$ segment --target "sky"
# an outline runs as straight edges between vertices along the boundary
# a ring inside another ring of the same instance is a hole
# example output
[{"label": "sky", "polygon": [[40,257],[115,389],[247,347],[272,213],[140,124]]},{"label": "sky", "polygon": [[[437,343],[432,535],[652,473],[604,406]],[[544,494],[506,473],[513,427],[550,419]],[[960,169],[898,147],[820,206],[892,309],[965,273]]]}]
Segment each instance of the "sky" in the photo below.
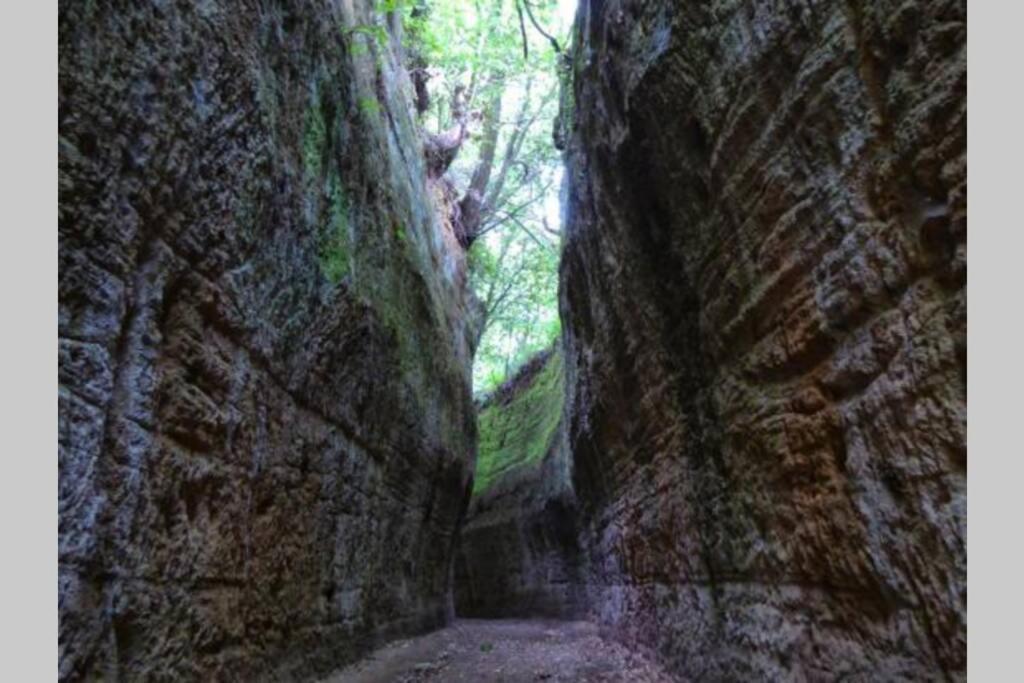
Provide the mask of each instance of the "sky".
[{"label": "sky", "polygon": [[[548,224],[553,227],[557,226],[560,230],[562,226],[562,214],[560,201],[563,171],[560,167],[552,188],[552,194],[544,201],[544,211],[548,216]],[[575,17],[575,11],[580,0],[558,0],[558,33],[564,36],[572,25],[572,21]]]},{"label": "sky", "polygon": [[[564,174],[563,169],[559,168],[556,175],[556,181],[552,187],[552,191],[545,200],[545,211],[548,223],[552,228],[563,229],[560,202],[560,191]],[[575,18],[578,0],[558,0],[557,8],[558,28],[558,34],[563,36],[567,34]]]},{"label": "sky", "polygon": [[578,0],[559,0],[557,9],[559,22],[560,33],[564,34],[568,29],[574,19]]},{"label": "sky", "polygon": [[559,166],[555,176],[555,180],[550,191],[544,201],[544,209],[548,224],[551,228],[560,230],[563,228],[562,223],[560,200],[560,191],[564,174],[563,168]]}]

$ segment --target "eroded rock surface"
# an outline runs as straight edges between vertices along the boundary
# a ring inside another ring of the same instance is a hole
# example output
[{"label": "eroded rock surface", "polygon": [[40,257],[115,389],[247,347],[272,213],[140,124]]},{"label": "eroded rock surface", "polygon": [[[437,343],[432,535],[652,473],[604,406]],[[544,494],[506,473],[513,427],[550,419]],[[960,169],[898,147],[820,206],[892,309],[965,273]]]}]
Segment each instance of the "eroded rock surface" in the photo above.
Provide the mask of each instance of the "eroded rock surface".
[{"label": "eroded rock surface", "polygon": [[956,0],[871,2],[679,2],[675,0],[584,0],[579,17],[571,114],[569,220],[560,280],[569,387],[568,428],[582,522],[587,602],[624,638],[651,644],[676,673],[693,680],[935,680],[963,678],[966,658],[966,290],[966,3]]},{"label": "eroded rock surface", "polygon": [[451,615],[450,577],[456,525],[468,495],[475,431],[468,367],[471,354],[462,256],[447,225],[435,217],[437,188],[428,187],[408,80],[391,39],[360,27],[381,25],[367,0],[274,2],[61,3],[59,14],[59,472],[59,663],[61,680],[252,680],[270,676],[306,678],[344,663],[385,637],[440,625]]},{"label": "eroded rock surface", "polygon": [[561,349],[540,353],[528,362],[483,404],[479,414],[480,446],[473,493],[460,539],[455,569],[456,610],[460,616],[493,618],[533,616],[570,617],[583,613],[579,588],[576,504],[572,488],[569,456],[565,444],[563,424],[564,367]]}]

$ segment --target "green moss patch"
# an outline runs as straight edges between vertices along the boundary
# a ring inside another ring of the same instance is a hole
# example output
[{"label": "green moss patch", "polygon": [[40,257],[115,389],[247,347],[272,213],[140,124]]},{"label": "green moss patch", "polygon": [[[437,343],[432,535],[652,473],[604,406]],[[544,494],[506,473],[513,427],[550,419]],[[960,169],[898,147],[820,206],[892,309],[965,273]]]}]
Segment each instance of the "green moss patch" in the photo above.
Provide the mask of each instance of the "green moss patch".
[{"label": "green moss patch", "polygon": [[319,179],[322,169],[323,155],[326,149],[327,135],[327,124],[320,106],[319,98],[314,94],[305,118],[302,144],[303,148],[303,166],[307,179]]},{"label": "green moss patch", "polygon": [[545,352],[547,356],[539,370],[531,363],[526,364],[520,374],[511,380],[508,388],[499,389],[493,398],[486,403],[478,415],[479,435],[479,450],[473,492],[474,496],[483,493],[505,474],[519,468],[539,462],[549,451],[561,418],[564,399],[563,359],[560,350]]},{"label": "green moss patch", "polygon": [[329,212],[329,226],[319,252],[321,270],[332,283],[336,284],[349,274],[351,266],[350,230],[348,216],[348,207],[340,181],[335,173],[329,177],[328,190]]}]

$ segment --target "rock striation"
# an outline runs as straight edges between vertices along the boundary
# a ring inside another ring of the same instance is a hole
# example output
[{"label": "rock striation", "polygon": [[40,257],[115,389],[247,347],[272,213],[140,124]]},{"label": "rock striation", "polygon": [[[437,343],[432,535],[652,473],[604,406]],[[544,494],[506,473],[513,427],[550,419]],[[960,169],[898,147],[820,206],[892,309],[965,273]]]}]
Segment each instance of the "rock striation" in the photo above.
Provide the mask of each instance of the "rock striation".
[{"label": "rock striation", "polygon": [[441,625],[451,616],[451,574],[457,526],[468,497],[476,435],[469,371],[474,336],[462,254],[447,222],[439,217],[440,189],[428,183],[408,76],[402,67],[396,24],[371,11],[370,0],[208,1],[192,3],[61,2],[59,10],[59,676],[61,680],[243,680],[309,678],[348,661],[385,637]]},{"label": "rock striation", "polygon": [[538,616],[570,618],[583,614],[578,568],[578,528],[563,421],[564,389],[564,367],[562,351],[557,348],[535,356],[483,403],[479,413],[480,448],[473,493],[461,535],[455,568],[455,607],[460,617],[495,618]]},{"label": "rock striation", "polygon": [[958,680],[966,675],[966,3],[960,0],[862,2],[678,2],[674,0],[583,0],[577,19],[572,91],[564,110],[569,162],[568,221],[560,278],[567,373],[567,427],[581,531],[581,578],[589,606],[622,638],[653,646],[677,675],[690,680]]}]

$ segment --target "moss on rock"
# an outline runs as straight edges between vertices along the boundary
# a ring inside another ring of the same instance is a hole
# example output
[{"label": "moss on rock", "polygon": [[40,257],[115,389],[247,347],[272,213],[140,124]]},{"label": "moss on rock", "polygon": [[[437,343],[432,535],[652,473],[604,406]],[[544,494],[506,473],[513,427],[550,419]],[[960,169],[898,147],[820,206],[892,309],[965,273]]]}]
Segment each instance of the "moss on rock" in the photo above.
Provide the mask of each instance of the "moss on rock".
[{"label": "moss on rock", "polygon": [[347,201],[339,177],[333,173],[328,180],[329,221],[328,230],[320,250],[320,265],[322,273],[335,285],[351,272],[351,240]]},{"label": "moss on rock", "polygon": [[479,448],[473,491],[474,496],[483,493],[505,474],[539,462],[551,448],[561,419],[564,396],[563,356],[560,350],[545,352],[526,364],[507,384],[502,387],[485,403],[478,416]]}]

